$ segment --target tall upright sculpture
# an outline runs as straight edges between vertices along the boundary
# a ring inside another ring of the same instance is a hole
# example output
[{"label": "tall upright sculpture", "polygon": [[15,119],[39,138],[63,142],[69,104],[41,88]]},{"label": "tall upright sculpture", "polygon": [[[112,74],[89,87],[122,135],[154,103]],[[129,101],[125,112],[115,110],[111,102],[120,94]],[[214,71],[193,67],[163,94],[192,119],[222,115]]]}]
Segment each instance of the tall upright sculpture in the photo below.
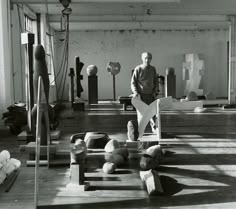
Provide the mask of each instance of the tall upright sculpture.
[{"label": "tall upright sculpture", "polygon": [[183,64],[183,80],[186,80],[185,92],[184,92],[186,96],[189,92],[197,92],[195,93],[199,96],[203,95],[203,84],[204,66],[204,61],[200,59],[199,58],[198,54],[193,54],[195,53],[191,54],[186,54],[185,57],[185,61]]},{"label": "tall upright sculpture", "polygon": [[[44,49],[42,45],[38,45],[35,49],[35,54],[34,71],[34,75],[33,79],[34,89],[35,101],[37,101],[38,89],[38,83],[39,77],[41,77],[43,83],[45,96],[46,98],[46,102],[47,106],[45,107],[45,111],[48,111],[49,104],[48,103],[49,94],[50,86],[49,80],[47,67],[45,57],[45,53]],[[41,137],[41,145],[47,145],[47,129],[44,115],[42,116]],[[35,123],[36,123],[37,111],[37,105],[34,105],[32,112],[32,118],[33,118]],[[35,126],[34,129],[36,128]]]},{"label": "tall upright sculpture", "polygon": [[77,56],[76,58],[75,56],[75,61],[76,77],[76,86],[77,94],[76,94],[79,99],[81,96],[82,91],[83,93],[83,88],[81,84],[81,80],[83,80],[83,75],[81,75],[81,72],[84,65],[84,63],[80,62],[80,58]]},{"label": "tall upright sculpture", "polygon": [[81,98],[81,93],[83,92],[83,88],[81,82],[82,79],[83,81],[83,75],[81,75],[81,72],[84,65],[84,63],[80,62],[80,58],[78,56],[76,57],[75,58],[75,64],[76,80],[76,97],[74,102],[72,102],[72,106],[74,110],[83,111],[84,111],[85,107],[84,101]]},{"label": "tall upright sculpture", "polygon": [[175,73],[174,68],[168,68],[166,69],[165,82],[165,97],[169,96],[173,96],[171,97],[176,98],[176,77]]},{"label": "tall upright sculpture", "polygon": [[116,89],[115,80],[115,76],[120,72],[121,66],[119,62],[109,62],[107,65],[107,70],[113,77],[113,99],[115,102],[116,98]]},{"label": "tall upright sculpture", "polygon": [[97,104],[98,102],[98,82],[97,75],[98,69],[96,65],[90,65],[87,67],[88,81],[88,103],[91,104]]},{"label": "tall upright sculpture", "polygon": [[75,77],[74,69],[72,68],[70,68],[70,74],[69,72],[70,80],[70,84],[69,97],[73,108],[74,96],[74,75]]}]

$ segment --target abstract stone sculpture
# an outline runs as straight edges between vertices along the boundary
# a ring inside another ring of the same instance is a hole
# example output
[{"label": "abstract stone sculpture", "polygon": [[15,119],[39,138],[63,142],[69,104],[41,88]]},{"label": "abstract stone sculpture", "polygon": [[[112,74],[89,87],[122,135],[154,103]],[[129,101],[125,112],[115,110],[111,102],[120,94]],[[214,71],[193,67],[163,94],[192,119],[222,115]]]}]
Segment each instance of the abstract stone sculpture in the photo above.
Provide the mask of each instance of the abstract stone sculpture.
[{"label": "abstract stone sculpture", "polygon": [[87,148],[85,142],[81,139],[77,139],[72,147],[70,154],[71,160],[70,167],[70,171],[71,183],[77,185],[75,184],[82,185],[84,182],[84,175],[85,161],[87,153]]},{"label": "abstract stone sculpture", "polygon": [[116,168],[116,164],[115,164],[111,162],[106,162],[105,164],[104,162],[103,168],[103,172],[109,174],[114,173]]},{"label": "abstract stone sculpture", "polygon": [[82,91],[83,93],[83,88],[81,84],[81,80],[83,80],[83,75],[81,75],[82,67],[83,69],[84,63],[82,62],[80,62],[80,58],[79,57],[75,57],[75,63],[76,73],[76,77],[77,93],[77,97],[80,98],[81,96]]},{"label": "abstract stone sculpture", "polygon": [[116,140],[114,139],[112,139],[109,141],[108,142],[105,147],[105,149],[104,147],[105,152],[109,152],[107,153],[112,152],[116,149],[119,148],[119,142]]},{"label": "abstract stone sculpture", "polygon": [[115,102],[116,98],[116,93],[115,80],[115,76],[120,72],[121,66],[119,62],[109,62],[107,65],[107,70],[112,76],[113,74],[113,99]]},{"label": "abstract stone sculpture", "polygon": [[107,71],[112,75],[116,75],[120,72],[121,66],[119,62],[109,62],[107,65]]},{"label": "abstract stone sculpture", "polygon": [[164,193],[164,192],[160,179],[158,172],[154,170],[151,170],[147,171],[140,171],[140,176],[141,180],[145,183],[147,190],[148,194],[151,195],[158,195]]},{"label": "abstract stone sculpture", "polygon": [[125,161],[123,157],[124,156],[122,156],[119,154],[115,154],[111,153],[113,154],[108,153],[105,155],[105,159],[108,163],[109,162],[116,164],[118,166],[122,165],[122,163],[123,165]]},{"label": "abstract stone sculpture", "polygon": [[75,142],[75,143],[72,148],[70,153],[71,159],[71,163],[78,163],[85,160],[87,152],[87,148],[85,142],[81,139],[77,139]]},{"label": "abstract stone sculpture", "polygon": [[[38,45],[35,49],[35,59],[34,72],[34,76],[33,80],[34,88],[35,101],[37,101],[38,89],[38,81],[40,76],[42,79],[44,90],[46,101],[45,101],[48,106],[47,109],[49,109],[48,101],[49,95],[49,91],[50,85],[49,80],[47,67],[45,57],[45,53],[44,49],[42,45]],[[45,119],[46,121],[44,114],[42,115],[41,128],[41,134],[40,132],[41,138],[41,145],[46,145],[47,143],[47,131],[50,131],[48,130],[47,129]],[[32,110],[32,117],[34,121],[34,122],[36,126],[37,109],[37,105],[35,105]],[[36,137],[36,128],[34,125],[34,134]],[[51,110],[53,116],[53,110]]]},{"label": "abstract stone sculpture", "polygon": [[98,70],[97,66],[95,65],[89,65],[87,68],[87,72],[88,76],[93,76],[97,74]]},{"label": "abstract stone sculpture", "polygon": [[87,148],[92,149],[104,149],[107,143],[110,139],[108,135],[106,133],[96,132],[87,132],[85,136],[84,140],[86,144]]},{"label": "abstract stone sculpture", "polygon": [[176,98],[176,77],[175,73],[174,68],[171,67],[166,69],[165,84],[165,97],[169,96],[173,96],[171,97]]},{"label": "abstract stone sculpture", "polygon": [[137,141],[139,136],[138,127],[138,122],[135,120],[130,120],[129,122],[128,120],[127,128],[127,132],[128,140],[133,141]]},{"label": "abstract stone sculpture", "polygon": [[42,78],[43,83],[44,87],[45,94],[47,102],[48,102],[50,85],[49,82],[48,72],[45,57],[45,51],[42,45],[37,45],[35,49],[35,55],[34,72],[34,79],[33,77],[34,89],[35,101],[37,101],[38,87],[38,81],[40,75]]},{"label": "abstract stone sculpture", "polygon": [[191,91],[187,94],[186,100],[189,101],[197,101],[198,99],[198,97],[196,93],[197,92]]},{"label": "abstract stone sculpture", "polygon": [[199,58],[198,54],[185,54],[185,61],[183,64],[183,80],[187,80],[186,81],[185,93],[187,96],[188,92],[193,91],[197,93],[197,95],[203,95],[203,84],[204,66],[204,61],[199,59]]},{"label": "abstract stone sculpture", "polygon": [[129,152],[127,148],[117,148],[119,149],[115,149],[112,153],[114,155],[120,155],[125,159],[123,160],[127,160],[129,155]]}]

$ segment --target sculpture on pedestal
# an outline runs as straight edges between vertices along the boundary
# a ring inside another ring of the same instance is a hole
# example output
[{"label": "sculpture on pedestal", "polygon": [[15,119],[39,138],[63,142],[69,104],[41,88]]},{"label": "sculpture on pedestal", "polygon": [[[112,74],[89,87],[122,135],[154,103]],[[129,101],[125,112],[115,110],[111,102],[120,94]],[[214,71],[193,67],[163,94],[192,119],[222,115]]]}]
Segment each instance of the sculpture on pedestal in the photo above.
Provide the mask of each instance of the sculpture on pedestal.
[{"label": "sculpture on pedestal", "polygon": [[98,87],[97,74],[98,70],[97,66],[92,64],[87,67],[88,81],[88,103],[91,104],[97,104],[98,102]]},{"label": "sculpture on pedestal", "polygon": [[169,96],[173,96],[171,97],[176,98],[176,77],[174,68],[171,67],[166,69],[165,84],[166,84],[165,87],[165,97]]},{"label": "sculpture on pedestal", "polygon": [[80,62],[80,58],[79,57],[75,57],[75,63],[76,79],[76,97],[74,102],[72,102],[72,106],[74,110],[83,111],[84,111],[85,107],[84,101],[80,98],[81,96],[82,91],[83,93],[83,89],[81,84],[81,80],[83,80],[83,75],[81,75],[81,71],[84,65],[84,63]]},{"label": "sculpture on pedestal", "polygon": [[77,93],[77,97],[80,98],[81,96],[82,91],[83,93],[83,88],[81,84],[81,80],[83,80],[83,75],[81,75],[81,72],[84,65],[84,63],[80,62],[80,58],[79,57],[75,57],[75,61],[76,73],[76,81]]},{"label": "sculpture on pedestal", "polygon": [[115,75],[116,75],[120,72],[121,66],[119,62],[109,62],[107,65],[107,70],[113,77],[113,99],[115,102],[116,98],[116,94],[115,79]]},{"label": "sculpture on pedestal", "polygon": [[185,95],[192,91],[195,92],[198,96],[203,95],[203,84],[204,66],[204,61],[200,59],[199,58],[198,54],[186,54],[185,57],[185,61],[183,64],[183,80],[186,80]]}]

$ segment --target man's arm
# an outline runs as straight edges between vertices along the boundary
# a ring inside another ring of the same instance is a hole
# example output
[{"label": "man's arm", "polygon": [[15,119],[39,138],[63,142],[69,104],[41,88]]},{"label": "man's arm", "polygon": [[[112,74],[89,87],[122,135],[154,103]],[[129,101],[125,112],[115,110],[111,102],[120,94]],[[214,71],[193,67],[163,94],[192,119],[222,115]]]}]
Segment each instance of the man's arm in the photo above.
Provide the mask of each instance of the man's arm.
[{"label": "man's arm", "polygon": [[154,86],[153,87],[153,93],[152,94],[155,99],[158,93],[158,75],[156,71],[156,69],[157,68],[153,67],[154,74],[153,79]]},{"label": "man's arm", "polygon": [[139,69],[135,68],[131,79],[131,86],[132,94],[133,92],[134,96],[138,96],[139,94],[137,85],[138,81],[138,70]]}]

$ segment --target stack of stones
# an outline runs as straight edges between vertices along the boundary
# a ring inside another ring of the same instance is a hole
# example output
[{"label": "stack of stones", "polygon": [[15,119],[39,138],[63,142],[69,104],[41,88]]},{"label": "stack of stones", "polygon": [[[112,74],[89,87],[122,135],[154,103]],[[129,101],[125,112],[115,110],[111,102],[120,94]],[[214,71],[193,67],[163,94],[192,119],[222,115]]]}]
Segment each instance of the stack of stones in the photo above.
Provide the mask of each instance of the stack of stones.
[{"label": "stack of stones", "polygon": [[140,172],[140,177],[147,189],[147,191],[149,195],[160,194],[164,192],[161,184],[158,172],[155,170],[154,169],[158,168],[158,167],[161,163],[163,159],[163,153],[161,148],[160,145],[155,145],[150,147],[145,151],[145,152],[141,158],[140,162],[140,166],[142,170]]},{"label": "stack of stones", "polygon": [[127,148],[120,148],[118,140],[112,139],[106,144],[105,149],[106,154],[105,157],[106,162],[103,166],[103,170],[105,174],[106,173],[110,174],[115,172],[116,168],[124,164],[128,159],[129,153]]}]

